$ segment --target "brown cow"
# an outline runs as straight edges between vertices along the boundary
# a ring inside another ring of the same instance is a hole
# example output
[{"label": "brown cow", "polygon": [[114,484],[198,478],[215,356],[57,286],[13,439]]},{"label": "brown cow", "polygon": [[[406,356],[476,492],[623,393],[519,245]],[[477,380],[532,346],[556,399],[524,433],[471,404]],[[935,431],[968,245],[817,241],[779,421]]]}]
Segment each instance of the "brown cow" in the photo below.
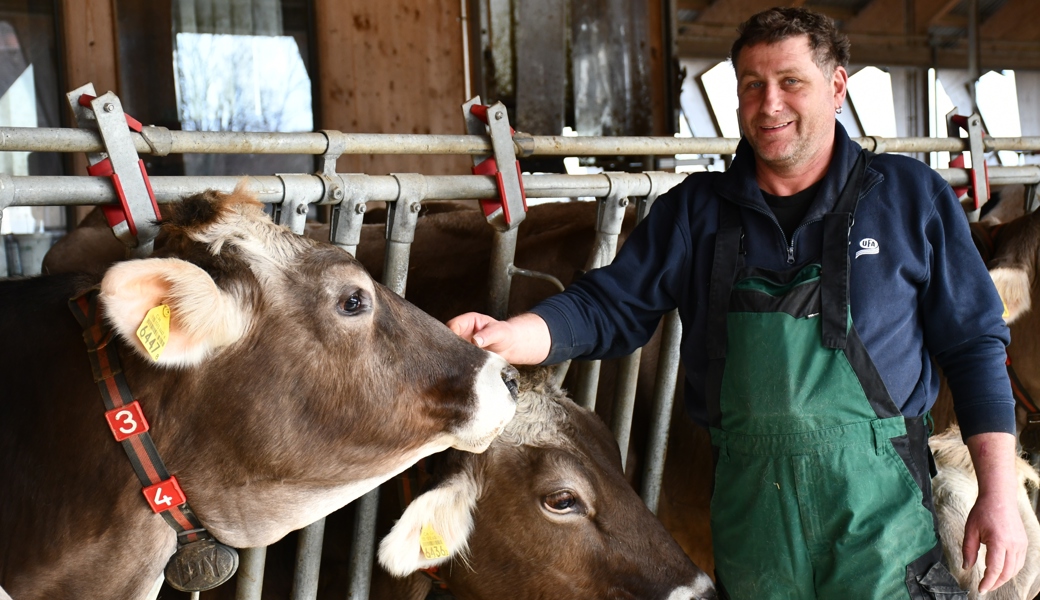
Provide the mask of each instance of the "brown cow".
[{"label": "brown cow", "polygon": [[[254,199],[239,191],[230,196],[212,193],[186,200],[164,225],[165,244],[157,258],[124,262],[107,269],[100,280],[73,275],[0,282],[0,328],[5,342],[0,353],[0,378],[7,390],[0,402],[0,583],[14,598],[143,598],[157,591],[163,568],[177,547],[174,531],[143,500],[140,485],[122,449],[111,439],[84,343],[84,333],[69,308],[68,299],[98,283],[100,312],[113,331],[127,384],[146,414],[159,454],[177,478],[200,521],[220,541],[239,548],[266,545],[344,505],[422,457],[449,447],[482,452],[512,416],[516,406],[508,388],[516,371],[496,356],[476,349],[372,279],[354,259],[337,248],[302,238],[271,222]],[[155,362],[134,334],[148,310],[165,303],[172,313],[168,344]]]},{"label": "brown cow", "polygon": [[[442,321],[467,311],[486,311],[487,279],[492,232],[478,208],[456,207],[423,213],[418,222],[405,297]],[[669,529],[695,563],[711,573],[713,562],[707,517],[711,472],[710,446],[706,433],[688,420],[679,401],[675,407],[660,515]],[[552,274],[566,284],[582,272],[593,240],[597,203],[573,202],[534,205],[521,225],[515,261],[519,267]],[[640,463],[633,449],[641,447],[640,439],[650,412],[649,396],[656,369],[655,348],[642,355],[632,447],[627,464],[631,480]],[[70,242],[66,257],[105,256],[105,252],[83,251],[89,240],[100,240],[108,249],[109,260],[115,260],[123,251],[99,218],[92,233],[78,230],[51,249],[55,254]],[[357,256],[377,279],[383,268],[384,225],[366,222]],[[523,310],[556,291],[553,286],[542,280],[518,277],[513,280],[510,312]],[[614,371],[608,365],[604,366],[597,411],[609,423]],[[328,240],[328,227],[309,225],[307,236]],[[634,225],[634,210],[628,210],[621,236],[622,242]],[[323,578],[334,569],[322,568]],[[53,271],[58,263],[47,257]],[[335,549],[326,547],[326,555]]]},{"label": "brown cow", "polygon": [[[378,579],[372,597],[423,599],[429,591],[430,580],[415,571],[435,567],[455,597],[462,599],[523,598],[628,598],[681,600],[716,598],[710,578],[693,565],[624,479],[616,440],[598,417],[573,403],[549,379],[550,369],[522,372],[516,416],[486,453],[476,458],[450,451],[433,487],[413,501],[379,547],[379,563],[391,574],[412,579],[404,583],[411,596],[387,581]],[[421,552],[420,537],[427,526],[442,535],[447,555],[429,559]]]}]

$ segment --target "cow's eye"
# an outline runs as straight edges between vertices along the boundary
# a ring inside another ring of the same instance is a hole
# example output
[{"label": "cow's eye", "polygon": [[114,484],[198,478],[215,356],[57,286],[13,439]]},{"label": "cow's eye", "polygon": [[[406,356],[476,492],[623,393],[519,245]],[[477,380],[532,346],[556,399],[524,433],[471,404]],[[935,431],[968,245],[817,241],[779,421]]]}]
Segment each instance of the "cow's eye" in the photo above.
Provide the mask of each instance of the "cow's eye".
[{"label": "cow's eye", "polygon": [[543,504],[549,511],[559,514],[565,514],[575,512],[580,508],[580,502],[575,493],[569,490],[561,490],[547,495],[543,500]]},{"label": "cow's eye", "polygon": [[363,291],[357,290],[350,294],[342,296],[337,304],[337,309],[340,314],[346,316],[353,316],[359,314],[365,310],[366,306],[365,297]]}]

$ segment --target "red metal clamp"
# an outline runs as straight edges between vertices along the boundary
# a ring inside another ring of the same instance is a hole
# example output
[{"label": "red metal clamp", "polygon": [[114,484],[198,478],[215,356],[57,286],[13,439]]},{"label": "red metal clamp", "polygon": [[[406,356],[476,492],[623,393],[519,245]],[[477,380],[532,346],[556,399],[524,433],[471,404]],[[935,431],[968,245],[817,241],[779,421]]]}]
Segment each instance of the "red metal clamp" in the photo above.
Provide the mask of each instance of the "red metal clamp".
[{"label": "red metal clamp", "polygon": [[494,199],[481,199],[480,203],[486,217],[494,226],[503,231],[515,228],[526,217],[527,205],[520,163],[516,160],[512,137],[515,131],[509,124],[505,106],[499,102],[490,106],[481,104],[478,96],[463,105],[463,110],[468,132],[472,135],[490,135],[492,143],[493,155],[485,157],[474,157],[473,173],[477,175],[494,175],[499,196]]},{"label": "red metal clamp", "polygon": [[88,84],[68,94],[78,124],[82,127],[97,128],[106,149],[102,152],[88,153],[88,175],[111,178],[119,201],[119,206],[106,205],[101,208],[115,236],[137,255],[147,255],[157,232],[161,214],[143,161],[138,155],[129,131],[142,132],[142,126],[139,121],[124,113],[117,97],[110,92],[96,98],[92,84]]},{"label": "red metal clamp", "polygon": [[[965,186],[954,187],[954,192],[960,197],[966,194],[973,199],[973,210],[977,210],[990,199],[990,189],[987,163],[985,157],[983,139],[987,135],[981,124],[981,117],[977,112],[969,116],[952,114],[947,116],[948,124],[948,134],[954,135],[956,131],[962,130],[968,133],[969,149],[972,159],[972,167],[969,171],[969,184]],[[949,167],[954,168],[965,168],[965,154],[961,152],[951,156]]]}]

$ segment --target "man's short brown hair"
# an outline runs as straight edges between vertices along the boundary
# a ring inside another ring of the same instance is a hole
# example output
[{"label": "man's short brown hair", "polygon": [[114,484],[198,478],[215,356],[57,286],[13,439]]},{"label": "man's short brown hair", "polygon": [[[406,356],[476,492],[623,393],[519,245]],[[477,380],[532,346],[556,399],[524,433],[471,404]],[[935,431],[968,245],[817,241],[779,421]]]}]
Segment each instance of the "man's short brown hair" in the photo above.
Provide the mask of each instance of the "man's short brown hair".
[{"label": "man's short brown hair", "polygon": [[850,56],[850,43],[847,37],[839,31],[832,20],[824,15],[804,8],[775,7],[754,15],[738,27],[739,36],[731,48],[730,60],[736,70],[739,54],[743,48],[761,43],[771,44],[780,42],[792,37],[807,35],[813,56],[813,62],[828,76],[838,66],[847,67]]}]

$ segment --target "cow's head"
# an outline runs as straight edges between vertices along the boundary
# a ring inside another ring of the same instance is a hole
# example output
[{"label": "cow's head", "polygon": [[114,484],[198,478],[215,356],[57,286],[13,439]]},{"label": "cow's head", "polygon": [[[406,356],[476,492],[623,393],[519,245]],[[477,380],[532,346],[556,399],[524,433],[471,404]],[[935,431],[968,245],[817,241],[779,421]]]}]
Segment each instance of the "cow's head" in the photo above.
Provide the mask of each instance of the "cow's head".
[{"label": "cow's head", "polygon": [[[479,457],[449,452],[437,484],[412,502],[379,548],[379,562],[392,574],[401,578],[421,569],[447,564],[439,570],[457,597],[666,598],[672,599],[715,598],[711,580],[694,566],[630,487],[622,472],[618,447],[610,432],[595,414],[577,406],[550,382],[547,370],[522,373],[516,417],[488,451]],[[448,556],[428,559],[422,549],[423,530],[436,532]]]},{"label": "cow's head", "polygon": [[[119,263],[107,270],[101,283],[103,311],[116,333],[138,353],[128,372],[131,386],[149,412],[158,445],[205,523],[222,541],[241,547],[267,544],[349,502],[423,456],[451,447],[482,452],[513,415],[516,406],[506,382],[516,372],[501,358],[475,348],[377,282],[346,251],[298,236],[271,221],[256,200],[240,189],[230,195],[211,192],[185,200],[163,225],[165,241],[160,257]],[[169,340],[156,361],[135,334],[149,310],[162,304],[170,307]]]}]

